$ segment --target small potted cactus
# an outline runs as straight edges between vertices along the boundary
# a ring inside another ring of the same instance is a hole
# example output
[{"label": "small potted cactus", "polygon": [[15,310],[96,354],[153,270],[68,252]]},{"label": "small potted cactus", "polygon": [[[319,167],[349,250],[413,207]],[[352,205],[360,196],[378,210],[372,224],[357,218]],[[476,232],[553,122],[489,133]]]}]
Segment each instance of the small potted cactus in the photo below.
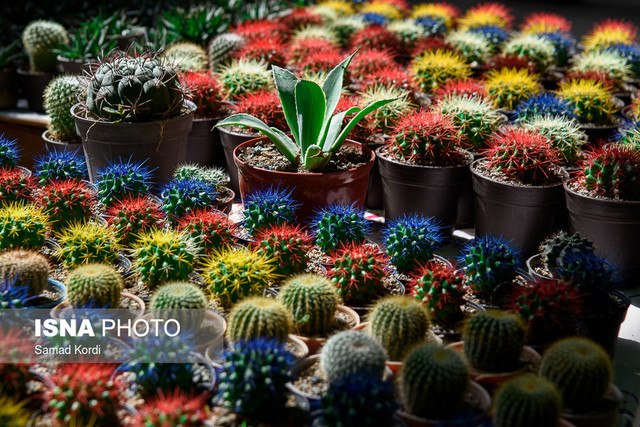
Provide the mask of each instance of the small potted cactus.
[{"label": "small potted cactus", "polygon": [[463,57],[453,52],[441,49],[433,51],[425,51],[414,59],[411,68],[416,80],[423,91],[428,94],[440,88],[449,81],[467,78],[471,76],[471,68],[466,62]]},{"label": "small potted cactus", "polygon": [[43,93],[44,105],[44,109],[50,120],[46,131],[41,134],[48,152],[55,149],[59,151],[75,151],[81,148],[79,138],[76,132],[74,120],[70,112],[71,108],[78,102],[78,97],[82,90],[82,78],[78,76],[64,75],[55,78],[48,84]]},{"label": "small potted cactus", "polygon": [[495,106],[504,110],[509,113],[516,109],[520,103],[533,96],[541,92],[542,87],[536,74],[532,74],[530,70],[523,68],[511,68],[503,67],[489,70],[486,74],[484,84],[490,99],[494,102]]},{"label": "small potted cactus", "polygon": [[30,203],[19,203],[14,202],[0,205],[0,249],[4,250],[21,248],[38,250],[44,246],[46,237],[50,229],[50,221],[48,215],[41,209],[35,205]]}]

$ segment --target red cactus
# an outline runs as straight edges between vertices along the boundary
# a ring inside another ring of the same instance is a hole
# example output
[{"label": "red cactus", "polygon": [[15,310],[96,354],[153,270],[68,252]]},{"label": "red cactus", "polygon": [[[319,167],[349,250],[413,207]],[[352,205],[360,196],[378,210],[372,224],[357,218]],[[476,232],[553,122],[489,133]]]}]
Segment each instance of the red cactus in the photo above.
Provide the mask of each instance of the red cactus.
[{"label": "red cactus", "polygon": [[543,12],[536,12],[529,15],[522,26],[522,31],[525,32],[528,30],[540,30],[534,32],[552,32],[559,31],[569,33],[572,27],[572,23],[561,15],[553,13]]},{"label": "red cactus", "polygon": [[494,56],[487,61],[484,65],[490,69],[494,69],[499,70],[505,68],[526,69],[529,73],[533,74],[537,72],[535,65],[524,57],[508,54],[500,54]]},{"label": "red cactus", "polygon": [[448,80],[443,86],[434,91],[434,98],[437,99],[443,98],[449,96],[474,96],[483,98],[487,98],[488,95],[482,83],[477,80],[467,79]]},{"label": "red cactus", "polygon": [[389,51],[372,49],[361,52],[354,57],[349,67],[352,79],[357,80],[361,80],[364,76],[382,68],[387,67],[393,69],[401,68],[396,65],[394,68],[395,61],[393,56]]},{"label": "red cactus", "polygon": [[358,48],[365,50],[386,50],[398,56],[402,55],[401,49],[402,45],[402,41],[398,35],[379,25],[370,25],[356,32],[351,39],[351,49],[354,50]]},{"label": "red cactus", "polygon": [[245,43],[238,49],[233,51],[232,56],[236,58],[246,58],[261,61],[279,66],[283,66],[285,62],[284,52],[284,45],[281,39],[274,37],[269,38],[253,39]]},{"label": "red cactus", "polygon": [[324,20],[321,16],[316,14],[312,12],[306,8],[299,7],[294,9],[291,13],[281,18],[281,22],[290,30],[288,31],[293,31],[309,26],[321,26],[324,24]]},{"label": "red cactus", "polygon": [[322,72],[328,72],[334,68],[338,64],[344,60],[344,56],[338,51],[329,50],[322,52],[311,52],[307,57],[303,58],[297,65],[300,69],[311,73]]},{"label": "red cactus", "polygon": [[450,265],[441,263],[437,261],[429,261],[424,265],[419,267],[416,272],[412,275],[412,279],[408,286],[411,295],[421,303],[425,305],[431,314],[432,318],[444,323],[458,320],[462,314],[461,306],[465,303],[464,298],[465,292],[463,284],[464,278],[463,274],[454,267]]},{"label": "red cactus", "polygon": [[235,241],[236,226],[223,212],[216,210],[199,209],[191,212],[181,218],[178,224],[178,229],[186,231],[189,236],[193,237],[200,247],[207,253],[217,249],[232,246]]},{"label": "red cactus", "polygon": [[54,227],[61,228],[75,221],[83,222],[89,219],[92,214],[92,210],[96,204],[97,200],[97,196],[94,189],[81,181],[75,180],[65,180],[63,181],[53,181],[44,186],[38,193],[37,203],[49,216]]},{"label": "red cactus", "polygon": [[579,181],[586,189],[598,196],[602,196],[613,199],[632,200],[640,200],[640,150],[627,144],[607,144],[594,149],[588,153],[581,170]]},{"label": "red cactus", "polygon": [[183,427],[199,427],[205,425],[208,415],[205,409],[206,403],[206,395],[193,396],[183,393],[179,388],[165,395],[161,390],[154,398],[145,402],[131,419],[130,426],[137,426],[171,427],[179,425]]},{"label": "red cactus", "polygon": [[638,28],[634,23],[620,19],[611,18],[607,18],[602,20],[595,24],[592,31],[589,35],[593,35],[595,33],[609,31],[613,31],[625,34],[630,41],[633,41],[637,38]]},{"label": "red cactus", "polygon": [[493,136],[489,143],[489,147],[484,152],[488,161],[491,169],[503,173],[506,177],[520,181],[525,184],[537,184],[553,182],[559,180],[554,171],[554,166],[560,163],[560,157],[558,151],[553,148],[547,138],[535,130],[513,127],[509,127]]},{"label": "red cactus", "polygon": [[[363,119],[358,122],[349,135],[349,138],[360,142],[368,140],[376,131],[372,115],[368,115]],[[339,101],[336,107],[336,113],[342,112],[354,107],[362,107],[361,99],[357,96],[353,95],[354,96],[342,96]],[[345,117],[345,122],[348,123],[355,115],[355,113]]]},{"label": "red cactus", "polygon": [[393,87],[411,92],[417,91],[417,85],[412,74],[401,67],[393,66],[383,66],[363,75],[362,80],[363,87],[362,90],[364,91],[373,86]]},{"label": "red cactus", "polygon": [[564,76],[563,81],[567,82],[571,80],[591,80],[596,82],[600,82],[603,86],[609,90],[613,90],[614,88],[619,86],[623,82],[613,80],[611,75],[601,71],[590,70],[586,71],[571,70]]},{"label": "red cactus", "polygon": [[259,20],[254,20],[246,21],[240,24],[233,29],[232,32],[241,36],[248,41],[279,38],[285,29],[283,24],[278,22],[264,19]]},{"label": "red cactus", "polygon": [[234,113],[243,113],[251,115],[263,121],[270,126],[275,127],[284,131],[288,128],[279,97],[274,91],[261,91],[260,92],[247,94],[239,98],[237,102],[233,107]]},{"label": "red cactus", "polygon": [[33,190],[36,186],[36,180],[30,175],[26,174],[23,170],[16,168],[0,168],[0,205],[15,202],[27,202],[32,200]]},{"label": "red cactus", "polygon": [[286,224],[274,225],[262,230],[255,236],[255,240],[252,245],[257,252],[267,256],[276,266],[276,273],[282,276],[286,276],[297,273],[303,272],[307,266],[307,253],[311,250],[312,244],[312,236],[303,230],[301,226],[297,225],[291,225]]},{"label": "red cactus", "polygon": [[291,65],[295,65],[300,62],[313,53],[323,52],[327,52],[335,56],[339,55],[339,49],[331,42],[324,39],[305,38],[293,42],[286,48],[285,56],[287,64]]},{"label": "red cactus", "polygon": [[211,118],[220,116],[223,112],[222,99],[222,89],[220,84],[216,78],[209,72],[186,71],[182,73],[180,77],[181,83],[185,86],[189,99],[194,102],[197,108],[195,114],[198,117],[206,117]]},{"label": "red cactus", "polygon": [[444,37],[438,36],[433,36],[426,38],[420,38],[412,49],[411,54],[412,57],[416,57],[425,52],[440,50],[446,51],[457,52],[456,47],[448,43]]},{"label": "red cactus", "polygon": [[107,209],[108,225],[115,230],[116,235],[123,244],[130,245],[135,240],[135,236],[150,230],[155,227],[162,228],[166,215],[162,210],[158,201],[145,196],[127,196],[123,201],[119,201],[113,206]]},{"label": "red cactus", "polygon": [[2,345],[0,348],[0,352],[3,363],[0,363],[0,375],[2,379],[0,383],[0,393],[6,396],[10,396],[20,399],[27,397],[29,388],[27,383],[34,379],[34,375],[30,372],[30,362],[34,355],[36,342],[27,339],[24,335],[24,331],[14,327],[9,327],[0,328],[0,338]]},{"label": "red cactus", "polygon": [[505,23],[505,28],[510,28],[514,19],[511,9],[507,7],[503,4],[495,2],[486,2],[484,3],[478,4],[469,9],[469,13],[473,14],[477,14],[492,15],[500,18],[501,21]]}]

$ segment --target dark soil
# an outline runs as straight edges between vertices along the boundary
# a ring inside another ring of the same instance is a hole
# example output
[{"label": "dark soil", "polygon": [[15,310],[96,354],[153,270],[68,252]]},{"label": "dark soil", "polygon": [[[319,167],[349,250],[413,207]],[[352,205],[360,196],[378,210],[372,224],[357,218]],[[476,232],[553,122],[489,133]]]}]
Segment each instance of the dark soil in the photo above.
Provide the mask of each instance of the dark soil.
[{"label": "dark soil", "polygon": [[495,181],[521,187],[547,187],[554,186],[562,182],[563,178],[563,171],[559,168],[556,170],[554,175],[548,182],[534,185],[526,184],[516,179],[510,178],[503,173],[490,168],[488,161],[481,161],[475,164],[475,170],[484,176]]}]

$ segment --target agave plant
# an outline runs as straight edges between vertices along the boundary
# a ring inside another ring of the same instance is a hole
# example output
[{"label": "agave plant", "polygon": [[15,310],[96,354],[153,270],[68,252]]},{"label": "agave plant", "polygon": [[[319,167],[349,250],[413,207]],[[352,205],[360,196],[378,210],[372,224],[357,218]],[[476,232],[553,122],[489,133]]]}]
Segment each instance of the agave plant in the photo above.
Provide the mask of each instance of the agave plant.
[{"label": "agave plant", "polygon": [[[280,130],[269,126],[255,117],[245,114],[235,114],[219,122],[216,127],[233,125],[251,127],[265,134],[291,163],[303,165],[308,171],[319,171],[328,163],[332,155],[338,151],[350,132],[362,118],[376,109],[394,100],[392,99],[379,100],[368,104],[365,108],[354,107],[334,115],[341,93],[344,74],[355,53],[353,53],[329,72],[322,85],[309,80],[299,79],[291,71],[272,65],[274,79],[280,99],[293,139]],[[343,127],[344,118],[351,115],[355,116]]]}]

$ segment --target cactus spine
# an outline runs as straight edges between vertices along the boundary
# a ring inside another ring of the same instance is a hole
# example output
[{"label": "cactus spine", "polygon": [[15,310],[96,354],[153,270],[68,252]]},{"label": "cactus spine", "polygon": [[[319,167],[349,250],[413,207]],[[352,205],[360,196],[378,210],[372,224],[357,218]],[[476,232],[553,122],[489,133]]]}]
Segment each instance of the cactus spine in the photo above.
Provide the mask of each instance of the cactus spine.
[{"label": "cactus spine", "polygon": [[29,57],[31,71],[38,72],[55,72],[57,63],[56,54],[54,50],[60,46],[69,42],[66,30],[62,25],[52,21],[40,20],[36,20],[28,24],[24,29],[22,35],[22,43]]},{"label": "cactus spine", "polygon": [[108,308],[117,309],[120,305],[120,298],[123,286],[120,275],[110,266],[102,264],[88,264],[78,267],[70,272],[66,282],[67,290],[67,300],[72,307],[93,308]]},{"label": "cactus spine", "polygon": [[385,367],[386,355],[384,349],[376,340],[364,333],[359,331],[342,331],[329,338],[322,349],[320,360],[321,367],[328,379],[330,383],[343,379],[351,375],[358,374],[366,374],[381,378]]},{"label": "cactus spine", "polygon": [[178,318],[182,329],[192,329],[198,327],[203,321],[206,309],[208,305],[208,301],[203,291],[192,283],[186,282],[169,282],[157,289],[152,298],[150,303],[151,309],[155,312],[160,314],[166,318]]},{"label": "cactus spine", "polygon": [[49,137],[61,141],[75,141],[79,138],[76,133],[74,120],[70,112],[71,108],[78,102],[78,97],[82,90],[81,78],[76,76],[64,75],[55,78],[46,87],[43,95],[45,112],[50,116],[49,133]]},{"label": "cactus spine", "polygon": [[561,396],[554,384],[548,380],[531,375],[525,375],[509,381],[500,388],[496,395],[494,406],[494,423],[496,427],[527,427],[554,426],[558,424],[562,408]]},{"label": "cactus spine", "polygon": [[285,342],[292,328],[292,324],[291,315],[283,303],[275,299],[256,296],[244,299],[233,307],[229,315],[229,323],[227,331],[227,338],[232,342],[237,343],[241,341],[246,341],[257,338],[275,339],[280,342]]},{"label": "cactus spine", "polygon": [[47,287],[50,267],[48,262],[44,256],[35,251],[25,250],[12,250],[0,254],[0,282],[8,281],[14,288],[27,287],[29,296],[38,296]]}]

